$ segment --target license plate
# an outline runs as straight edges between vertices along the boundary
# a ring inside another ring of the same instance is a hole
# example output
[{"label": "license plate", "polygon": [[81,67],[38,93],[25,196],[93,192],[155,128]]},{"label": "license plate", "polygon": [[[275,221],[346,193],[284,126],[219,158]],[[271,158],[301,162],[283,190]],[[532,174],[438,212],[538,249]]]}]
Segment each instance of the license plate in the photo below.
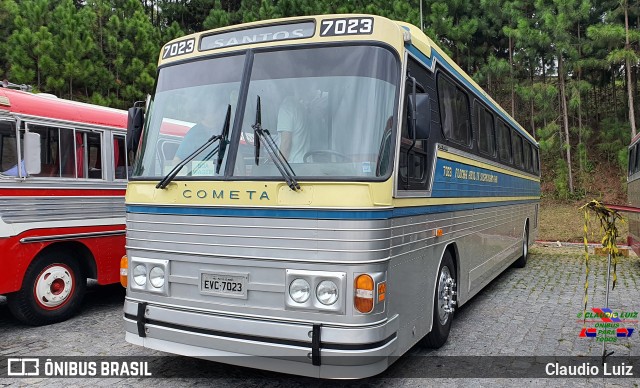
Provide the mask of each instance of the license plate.
[{"label": "license plate", "polygon": [[200,290],[201,292],[218,296],[227,297],[247,299],[247,291],[248,275],[239,275],[207,273],[201,273]]}]

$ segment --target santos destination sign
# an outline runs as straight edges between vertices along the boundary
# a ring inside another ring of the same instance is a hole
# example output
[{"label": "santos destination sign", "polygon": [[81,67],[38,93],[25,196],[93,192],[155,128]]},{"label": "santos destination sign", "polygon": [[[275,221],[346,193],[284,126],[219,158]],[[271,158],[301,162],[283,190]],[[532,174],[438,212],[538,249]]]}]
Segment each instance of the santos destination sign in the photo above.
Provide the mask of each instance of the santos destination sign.
[{"label": "santos destination sign", "polygon": [[205,36],[200,40],[200,51],[210,50],[219,48],[236,46],[255,43],[305,38],[313,37],[315,30],[315,22],[308,22],[270,26],[229,32]]}]

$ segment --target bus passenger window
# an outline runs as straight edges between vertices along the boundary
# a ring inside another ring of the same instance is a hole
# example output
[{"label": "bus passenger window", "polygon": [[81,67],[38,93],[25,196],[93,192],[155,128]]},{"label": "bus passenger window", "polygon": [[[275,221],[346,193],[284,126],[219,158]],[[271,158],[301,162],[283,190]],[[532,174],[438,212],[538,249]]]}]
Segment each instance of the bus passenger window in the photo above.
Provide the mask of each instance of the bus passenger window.
[{"label": "bus passenger window", "polygon": [[81,147],[76,146],[80,153],[77,159],[79,168],[78,171],[78,177],[85,177],[91,179],[103,179],[102,168],[102,137],[100,133],[78,132],[76,134],[76,141],[81,143]]},{"label": "bus passenger window", "polygon": [[524,141],[524,169],[529,172],[533,172],[532,163],[532,154],[531,149],[532,149],[531,145],[528,141]]},{"label": "bus passenger window", "polygon": [[521,136],[515,133],[515,131],[511,135],[513,154],[514,160],[514,164],[518,167],[523,168],[523,146],[522,142],[523,140]]},{"label": "bus passenger window", "polygon": [[113,161],[114,175],[113,179],[117,180],[120,179],[127,179],[128,175],[128,167],[129,165],[127,156],[126,145],[124,136],[114,135],[114,150]]},{"label": "bus passenger window", "polygon": [[508,127],[502,121],[498,121],[496,128],[497,130],[497,139],[498,155],[500,160],[504,162],[511,162],[511,146],[510,131]]},{"label": "bus passenger window", "polygon": [[478,129],[478,147],[481,152],[492,157],[495,153],[495,139],[494,122],[492,114],[485,108],[477,104],[476,115],[476,126]]},{"label": "bus passenger window", "polygon": [[439,75],[438,80],[438,98],[440,103],[441,121],[445,138],[467,146],[471,143],[471,133],[469,119],[469,105],[466,93],[461,89],[448,80],[445,76]]},{"label": "bus passenger window", "polygon": [[535,147],[532,148],[532,152],[533,162],[532,160],[533,165],[533,169],[535,174],[539,174],[539,170],[538,151]]},{"label": "bus passenger window", "polygon": [[28,125],[28,131],[40,134],[41,144],[41,173],[34,176],[43,177],[58,177],[75,178],[77,173],[76,164],[76,157],[78,153],[76,149],[73,129],[51,127],[36,125]]},{"label": "bus passenger window", "polygon": [[18,159],[17,155],[16,138],[16,131],[13,122],[4,121],[0,121],[0,173],[12,176],[18,176],[18,172],[17,163]]}]

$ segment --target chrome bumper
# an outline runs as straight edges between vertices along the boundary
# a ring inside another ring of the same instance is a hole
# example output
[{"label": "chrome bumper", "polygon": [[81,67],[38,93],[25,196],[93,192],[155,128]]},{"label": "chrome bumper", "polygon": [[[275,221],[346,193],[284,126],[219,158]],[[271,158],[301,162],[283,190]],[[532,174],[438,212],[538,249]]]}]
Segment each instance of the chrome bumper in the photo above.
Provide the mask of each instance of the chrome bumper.
[{"label": "chrome bumper", "polygon": [[127,342],[153,349],[186,356],[196,357],[229,364],[320,378],[361,378],[375,375],[385,370],[396,357],[391,357],[396,352],[398,341],[397,334],[399,326],[397,316],[371,326],[346,326],[291,322],[253,317],[212,314],[147,303],[126,299],[124,304],[125,338]]}]

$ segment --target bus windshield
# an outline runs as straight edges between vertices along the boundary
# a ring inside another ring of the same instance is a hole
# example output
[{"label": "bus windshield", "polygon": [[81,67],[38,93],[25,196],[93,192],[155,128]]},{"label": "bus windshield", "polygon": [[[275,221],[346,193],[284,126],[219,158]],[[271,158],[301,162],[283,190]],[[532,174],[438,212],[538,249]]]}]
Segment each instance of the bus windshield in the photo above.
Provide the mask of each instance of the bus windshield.
[{"label": "bus windshield", "polygon": [[[229,177],[280,179],[281,175],[267,149],[253,141],[258,96],[261,101],[261,126],[273,140],[297,177],[374,179],[383,176],[389,171],[391,134],[397,109],[399,62],[389,49],[373,46],[339,46],[260,51],[207,59],[168,67],[160,69],[156,93],[150,111],[140,156],[133,176],[153,178],[162,177],[185,157],[222,130],[227,108],[231,105],[231,126],[230,145],[222,157],[222,165],[217,169],[215,146],[201,153],[181,170],[176,179],[223,179]],[[244,109],[237,110],[238,101],[244,101]],[[246,89],[246,99],[238,98]],[[251,63],[251,69],[244,69],[245,63]],[[249,54],[253,60],[245,61]]]}]

